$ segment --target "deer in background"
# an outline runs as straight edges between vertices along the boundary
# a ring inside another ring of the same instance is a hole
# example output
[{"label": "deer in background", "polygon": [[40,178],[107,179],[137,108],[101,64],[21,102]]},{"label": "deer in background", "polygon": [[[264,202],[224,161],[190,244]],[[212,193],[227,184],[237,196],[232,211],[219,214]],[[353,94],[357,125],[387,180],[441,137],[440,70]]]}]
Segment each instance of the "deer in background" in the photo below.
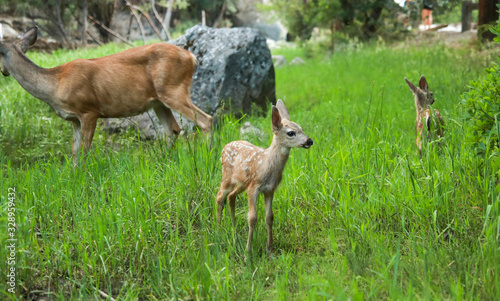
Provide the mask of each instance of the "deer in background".
[{"label": "deer in background", "polygon": [[48,104],[60,117],[73,123],[73,142],[72,146],[73,162],[77,164],[77,155],[83,146],[85,151],[90,148],[98,118],[119,117],[127,117],[139,114],[153,108],[160,122],[167,132],[168,146],[172,146],[180,132],[180,128],[173,115],[171,109],[197,124],[205,134],[212,131],[212,117],[192,104],[189,94],[189,90],[197,63],[196,57],[189,51],[167,43],[159,43],[132,48],[116,54],[94,59],[77,59],[53,68],[42,68],[33,63],[25,54],[29,47],[35,43],[37,38],[37,28],[33,27],[25,32],[22,38],[9,43],[0,41],[0,53],[1,73],[5,76],[12,75],[27,92]]},{"label": "deer in background", "polygon": [[265,198],[266,220],[268,231],[267,249],[271,252],[273,243],[272,232],[274,217],[272,209],[272,204],[274,193],[281,181],[284,168],[286,164],[292,147],[309,148],[313,145],[313,140],[306,136],[299,125],[291,121],[287,109],[282,101],[278,100],[276,106],[272,106],[272,123],[273,139],[269,148],[265,149],[256,146],[246,141],[234,141],[226,145],[223,149],[221,157],[222,167],[222,181],[217,197],[217,206],[219,223],[221,222],[222,214],[227,196],[233,225],[236,226],[235,209],[236,196],[246,190],[248,198],[249,210],[248,216],[249,232],[246,250],[249,256],[251,252],[252,237],[257,220],[256,206],[258,197],[262,192]]},{"label": "deer in background", "polygon": [[424,125],[425,127],[425,134],[429,142],[436,133],[438,137],[442,137],[444,129],[444,122],[439,111],[428,107],[434,103],[433,93],[429,89],[428,84],[424,76],[422,75],[419,82],[419,87],[417,87],[405,77],[407,83],[414,96],[416,111],[416,143],[420,155],[422,155],[422,150],[421,143],[423,139],[424,131]]}]

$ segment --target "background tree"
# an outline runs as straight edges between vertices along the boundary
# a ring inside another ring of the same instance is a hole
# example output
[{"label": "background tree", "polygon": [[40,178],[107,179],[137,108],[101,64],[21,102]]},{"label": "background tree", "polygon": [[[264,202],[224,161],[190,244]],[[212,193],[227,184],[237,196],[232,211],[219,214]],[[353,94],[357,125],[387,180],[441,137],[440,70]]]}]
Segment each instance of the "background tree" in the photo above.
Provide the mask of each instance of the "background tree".
[{"label": "background tree", "polygon": [[497,6],[500,2],[500,1],[496,0],[479,0],[478,29],[478,33],[479,37],[483,40],[492,40],[495,36],[489,29],[493,26],[498,19],[499,18],[499,14]]},{"label": "background tree", "polygon": [[308,40],[314,27],[333,28],[332,24],[340,24],[342,30],[351,36],[357,36],[366,39],[370,38],[376,35],[382,24],[381,18],[384,10],[389,11],[400,7],[392,0],[293,0],[289,1],[285,0],[271,0],[274,9],[283,16],[290,32],[299,37],[300,40]]},{"label": "background tree", "polygon": [[[108,28],[111,27],[111,23],[114,15],[118,7],[118,0],[88,0],[88,14],[99,21]],[[97,29],[99,33],[101,39],[104,43],[108,43],[110,40],[110,33],[102,27],[98,25]]]}]

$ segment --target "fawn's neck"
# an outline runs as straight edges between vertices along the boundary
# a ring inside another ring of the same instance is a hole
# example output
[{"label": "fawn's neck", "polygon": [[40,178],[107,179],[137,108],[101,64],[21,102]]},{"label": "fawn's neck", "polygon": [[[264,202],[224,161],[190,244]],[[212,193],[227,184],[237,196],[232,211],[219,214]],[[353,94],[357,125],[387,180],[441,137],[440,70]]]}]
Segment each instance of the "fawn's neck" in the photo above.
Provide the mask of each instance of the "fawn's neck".
[{"label": "fawn's neck", "polygon": [[274,134],[272,142],[270,146],[266,151],[267,155],[267,164],[269,172],[281,175],[283,171],[289,157],[290,149],[289,147],[285,147],[280,143]]},{"label": "fawn's neck", "polygon": [[424,105],[422,105],[419,101],[417,97],[415,97],[415,102],[416,112],[417,118],[421,118],[420,117],[426,110],[428,110],[428,106]]}]

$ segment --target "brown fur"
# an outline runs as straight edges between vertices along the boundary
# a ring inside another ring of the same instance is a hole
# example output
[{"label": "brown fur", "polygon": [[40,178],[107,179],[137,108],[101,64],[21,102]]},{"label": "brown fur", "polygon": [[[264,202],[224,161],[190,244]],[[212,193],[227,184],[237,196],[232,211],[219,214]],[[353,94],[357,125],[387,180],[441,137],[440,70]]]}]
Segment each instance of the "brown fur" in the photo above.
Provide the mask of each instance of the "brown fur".
[{"label": "brown fur", "polygon": [[[278,100],[277,105],[272,107],[273,139],[270,148],[264,149],[256,146],[246,141],[235,141],[228,144],[224,147],[221,157],[222,165],[222,177],[221,186],[217,196],[218,213],[219,221],[221,220],[226,197],[228,198],[230,207],[232,220],[235,226],[235,201],[238,194],[247,191],[249,207],[248,219],[249,225],[249,233],[246,251],[250,254],[253,233],[257,219],[256,205],[258,196],[263,193],[265,198],[266,218],[268,229],[268,239],[267,246],[268,250],[272,250],[272,229],[274,217],[272,210],[272,202],[275,191],[282,179],[282,174],[292,147],[298,147],[309,148],[314,142],[305,135],[299,125],[289,120],[289,116],[286,108],[282,101]],[[286,133],[294,133],[292,138]]]},{"label": "brown fur", "polygon": [[424,76],[421,76],[419,83],[419,87],[417,87],[405,77],[407,83],[414,96],[416,111],[416,143],[420,156],[422,153],[422,147],[421,143],[423,139],[424,129],[425,128],[426,135],[429,142],[436,133],[438,138],[443,136],[444,128],[444,122],[439,111],[428,107],[436,102],[433,97],[433,93],[429,90],[427,82]]},{"label": "brown fur", "polygon": [[0,56],[3,75],[11,74],[29,93],[50,105],[61,118],[73,122],[74,127],[73,150],[73,158],[76,164],[76,156],[83,142],[84,150],[90,147],[98,118],[125,117],[136,115],[153,108],[160,121],[167,131],[169,144],[172,145],[181,129],[172,114],[172,109],[195,123],[207,134],[212,131],[212,118],[192,104],[189,94],[192,78],[197,63],[193,53],[168,43],[158,43],[129,49],[119,53],[99,58],[89,59],[77,59],[56,67],[47,69],[39,67],[30,61],[24,54],[30,45],[35,44],[37,33],[35,27],[26,32],[21,40],[6,44],[0,43]]}]

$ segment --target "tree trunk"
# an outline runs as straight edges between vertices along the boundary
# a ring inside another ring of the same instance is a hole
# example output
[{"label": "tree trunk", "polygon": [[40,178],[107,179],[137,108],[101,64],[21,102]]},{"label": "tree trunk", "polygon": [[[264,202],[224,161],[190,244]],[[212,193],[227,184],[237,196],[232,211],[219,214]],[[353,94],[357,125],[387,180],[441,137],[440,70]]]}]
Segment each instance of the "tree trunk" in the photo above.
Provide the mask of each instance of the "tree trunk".
[{"label": "tree trunk", "polygon": [[163,23],[164,31],[163,30],[162,35],[163,39],[165,39],[165,35],[167,36],[169,40],[172,39],[169,32],[170,24],[174,2],[174,0],[169,0],[167,5],[167,9]]},{"label": "tree trunk", "polygon": [[70,48],[70,49],[73,48],[69,40],[64,28],[64,24],[63,22],[61,9],[61,5],[60,1],[57,1],[56,4],[56,10],[57,26],[60,32],[60,35],[63,41],[63,44],[65,44],[65,47]]},{"label": "tree trunk", "polygon": [[82,3],[82,22],[81,27],[82,25],[81,32],[81,42],[82,46],[87,47],[87,22],[88,6],[88,2],[87,0],[83,0]]},{"label": "tree trunk", "polygon": [[[88,6],[89,15],[92,15],[95,19],[100,21],[104,25],[110,29],[113,16],[115,12],[117,4],[117,1],[98,0],[100,1],[91,1],[91,5]],[[110,36],[109,32],[102,27],[98,27],[97,29],[101,38],[104,43],[110,42]]]},{"label": "tree trunk", "polygon": [[478,3],[474,3],[471,1],[463,1],[462,4],[462,15],[461,19],[462,27],[462,32],[465,32],[471,30],[472,16],[472,11],[476,9],[478,9]]},{"label": "tree trunk", "polygon": [[498,8],[496,6],[500,1],[496,0],[479,0],[478,6],[479,10],[478,19],[478,38],[484,41],[488,40],[492,41],[495,36],[489,29],[484,26],[489,24],[494,25],[499,18]]},{"label": "tree trunk", "polygon": [[340,0],[341,6],[341,15],[340,15],[342,22],[344,26],[347,26],[351,24],[354,18],[354,11],[352,2],[351,2],[347,0]]},{"label": "tree trunk", "polygon": [[363,26],[363,32],[365,36],[365,37],[369,38],[373,36],[376,32],[377,30],[377,24],[380,18],[383,8],[383,7],[382,3],[375,3],[373,8],[372,9],[371,13],[367,13],[366,16],[365,22]]}]

